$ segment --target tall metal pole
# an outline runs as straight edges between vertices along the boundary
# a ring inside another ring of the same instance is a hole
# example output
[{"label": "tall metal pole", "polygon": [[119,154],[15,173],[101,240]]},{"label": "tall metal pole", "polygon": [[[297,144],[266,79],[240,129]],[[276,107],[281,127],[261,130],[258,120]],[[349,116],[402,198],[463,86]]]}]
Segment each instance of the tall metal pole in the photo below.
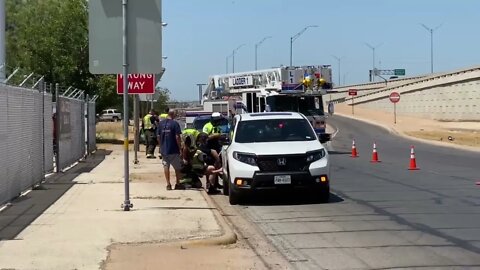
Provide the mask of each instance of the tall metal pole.
[{"label": "tall metal pole", "polygon": [[133,112],[134,118],[134,159],[133,163],[136,164],[140,163],[139,162],[138,158],[139,144],[139,121],[138,102],[138,94],[134,94],[136,95],[133,95],[133,99],[134,113]]},{"label": "tall metal pole", "polygon": [[377,48],[383,44],[381,43],[375,46],[373,46],[367,43],[364,43],[371,49],[372,49],[373,54],[372,71],[372,80],[374,83],[375,79],[375,52],[376,48]]},{"label": "tall metal pole", "polygon": [[289,64],[290,68],[292,65],[292,63],[293,59],[292,61],[293,55],[292,51],[293,47],[293,37],[291,37],[290,40],[290,66]]},{"label": "tall metal pole", "polygon": [[200,88],[198,89],[199,93],[199,103],[201,104],[203,92],[202,86],[207,85],[203,83],[199,83],[196,85]]},{"label": "tall metal pole", "polygon": [[309,28],[319,27],[317,26],[319,25],[311,25],[304,27],[302,30],[290,38],[290,66],[294,65],[293,64],[293,42],[298,38]]},{"label": "tall metal pole", "polygon": [[227,56],[226,59],[226,73],[228,73],[229,60],[228,62],[228,60],[230,56]]},{"label": "tall metal pole", "polygon": [[150,106],[150,110],[153,110],[154,106],[154,94],[152,94],[151,97]]},{"label": "tall metal pole", "polygon": [[257,70],[257,51],[259,46],[266,40],[270,38],[271,38],[271,36],[267,36],[262,39],[262,40],[255,44],[255,70]]},{"label": "tall metal pole", "polygon": [[341,83],[341,61],[342,57],[338,57],[334,55],[331,56],[334,57],[338,62],[338,85],[342,84]]},{"label": "tall metal pole", "polygon": [[255,70],[257,70],[258,69],[257,64],[257,56],[258,44],[255,44]]},{"label": "tall metal pole", "polygon": [[432,62],[434,61],[433,58],[433,29],[430,30],[431,38],[431,73],[435,72],[434,71],[433,67],[434,63]]},{"label": "tall metal pole", "polygon": [[123,35],[122,39],[123,45],[123,86],[124,92],[123,99],[124,123],[123,121],[124,135],[124,175],[125,195],[125,199],[122,207],[125,211],[129,211],[133,206],[130,201],[129,190],[129,144],[128,133],[129,117],[128,94],[128,53],[127,34],[128,36],[127,27],[127,18],[128,20],[127,11],[127,0],[122,0],[122,11],[123,21],[122,25],[123,31]]},{"label": "tall metal pole", "polygon": [[0,79],[1,81],[5,80],[6,76],[6,65],[5,46],[6,42],[5,37],[6,37],[5,32],[6,31],[5,24],[5,0],[0,0]]},{"label": "tall metal pole", "polygon": [[237,47],[237,48],[233,50],[232,55],[232,73],[236,72],[235,71],[235,55],[236,51],[237,51],[246,44],[241,44],[241,45]]},{"label": "tall metal pole", "polygon": [[[56,116],[54,124],[55,126],[55,138],[56,136],[55,143],[56,144],[55,151],[55,159],[56,173],[60,172],[62,168],[59,166],[61,165],[60,160],[60,123],[61,113],[59,86],[58,82],[55,86],[55,98]],[[53,86],[50,82],[50,91],[53,91]]]},{"label": "tall metal pole", "polygon": [[431,73],[435,72],[434,71],[434,63],[433,42],[433,35],[434,31],[435,31],[443,25],[441,24],[434,28],[430,28],[424,24],[420,24],[430,33],[431,53]]}]

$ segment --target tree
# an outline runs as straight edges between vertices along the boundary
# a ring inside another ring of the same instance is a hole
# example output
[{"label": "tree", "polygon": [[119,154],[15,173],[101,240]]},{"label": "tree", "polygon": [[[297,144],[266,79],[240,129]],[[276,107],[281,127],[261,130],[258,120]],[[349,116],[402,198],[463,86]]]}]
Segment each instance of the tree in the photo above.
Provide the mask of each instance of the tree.
[{"label": "tree", "polygon": [[107,107],[122,108],[122,97],[116,94],[116,79],[114,75],[94,75],[89,72],[88,44],[88,0],[6,0],[7,12],[7,73],[11,72],[13,68],[20,67],[36,74],[43,75],[47,82],[58,83],[64,86],[71,86],[84,90],[91,95],[96,94],[100,96],[97,102],[97,110],[101,110]]}]

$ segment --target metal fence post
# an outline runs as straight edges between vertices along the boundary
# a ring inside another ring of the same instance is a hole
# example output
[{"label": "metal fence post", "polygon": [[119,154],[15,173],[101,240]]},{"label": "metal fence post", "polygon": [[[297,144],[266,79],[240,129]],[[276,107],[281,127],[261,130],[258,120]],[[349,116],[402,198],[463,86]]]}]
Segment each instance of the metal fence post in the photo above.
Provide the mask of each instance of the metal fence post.
[{"label": "metal fence post", "polygon": [[41,134],[42,140],[42,183],[45,179],[45,172],[46,174],[45,165],[45,119],[45,93],[44,84],[42,83],[40,84],[39,85],[39,92],[40,92],[42,96],[42,100],[41,104],[42,108],[42,136]]},{"label": "metal fence post", "polygon": [[86,132],[87,152],[87,156],[91,153],[90,144],[90,106],[90,98],[88,93],[86,96],[86,119],[87,123]]},{"label": "metal fence post", "polygon": [[138,102],[138,96],[136,93],[134,96],[133,94],[133,98],[134,114],[133,112],[134,118],[134,159],[133,163],[136,164],[140,163],[139,162],[138,158],[139,142],[139,121]]},{"label": "metal fence post", "polygon": [[[55,99],[56,111],[55,124],[54,122],[55,128],[55,146],[56,144],[55,151],[55,157],[56,171],[57,173],[61,171],[60,164],[60,153],[59,148],[60,148],[59,144],[60,140],[60,107],[59,96],[60,98],[59,89],[59,85],[58,82],[55,86]],[[51,82],[50,87],[50,89],[53,89],[53,86]]]}]

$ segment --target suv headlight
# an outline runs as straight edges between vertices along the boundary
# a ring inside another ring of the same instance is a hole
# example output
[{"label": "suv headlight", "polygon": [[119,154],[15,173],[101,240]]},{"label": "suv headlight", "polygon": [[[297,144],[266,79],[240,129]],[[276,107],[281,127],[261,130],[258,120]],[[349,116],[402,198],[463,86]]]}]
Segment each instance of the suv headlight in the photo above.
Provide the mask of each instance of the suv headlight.
[{"label": "suv headlight", "polygon": [[234,159],[235,159],[243,163],[245,163],[253,166],[257,166],[256,161],[256,155],[251,153],[243,153],[234,151],[233,154]]},{"label": "suv headlight", "polygon": [[317,161],[321,159],[326,156],[326,152],[325,149],[323,149],[319,150],[310,152],[307,152],[307,159],[306,159],[309,163]]}]

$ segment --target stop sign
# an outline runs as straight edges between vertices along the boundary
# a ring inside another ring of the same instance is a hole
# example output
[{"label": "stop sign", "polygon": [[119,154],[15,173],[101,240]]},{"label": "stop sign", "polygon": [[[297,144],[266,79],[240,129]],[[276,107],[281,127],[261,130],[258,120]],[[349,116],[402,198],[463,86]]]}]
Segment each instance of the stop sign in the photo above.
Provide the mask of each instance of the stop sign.
[{"label": "stop sign", "polygon": [[392,103],[396,103],[400,101],[400,94],[397,92],[392,92],[389,96],[389,98]]}]

